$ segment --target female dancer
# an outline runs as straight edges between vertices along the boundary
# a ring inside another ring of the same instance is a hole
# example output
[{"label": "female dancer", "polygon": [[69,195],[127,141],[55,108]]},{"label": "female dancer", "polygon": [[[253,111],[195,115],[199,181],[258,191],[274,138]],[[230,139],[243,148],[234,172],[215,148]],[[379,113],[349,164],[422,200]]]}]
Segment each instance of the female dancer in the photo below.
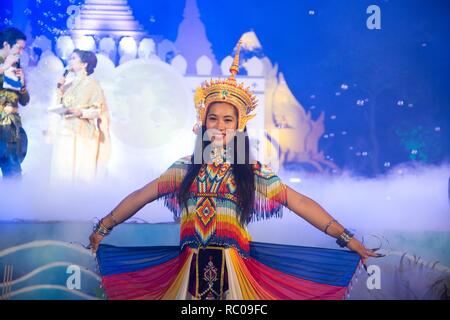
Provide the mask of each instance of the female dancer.
[{"label": "female dancer", "polygon": [[[253,116],[257,101],[251,92],[236,83],[235,75],[238,71],[239,47],[232,66],[230,78],[205,84],[196,91],[195,98],[198,120],[196,127],[198,137],[194,154],[177,160],[163,175],[129,195],[109,214],[100,220],[90,238],[91,249],[96,252],[102,278],[102,283],[108,298],[113,299],[341,299],[360,261],[378,255],[367,249],[317,203],[287,186],[272,171],[269,167],[251,159],[245,125]],[[122,248],[98,244],[116,226],[132,216],[144,206],[157,199],[162,199],[180,223],[180,247],[148,247]],[[252,242],[246,226],[249,222],[280,215],[284,205],[295,213],[326,233],[338,239],[338,244],[354,251],[302,247]]]}]

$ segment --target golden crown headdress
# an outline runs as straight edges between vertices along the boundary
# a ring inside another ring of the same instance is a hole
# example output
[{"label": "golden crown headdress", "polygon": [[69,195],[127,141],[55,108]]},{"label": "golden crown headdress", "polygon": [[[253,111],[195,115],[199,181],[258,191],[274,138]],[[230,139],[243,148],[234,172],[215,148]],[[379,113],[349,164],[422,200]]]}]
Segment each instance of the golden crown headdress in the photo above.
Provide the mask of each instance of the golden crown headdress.
[{"label": "golden crown headdress", "polygon": [[231,74],[229,78],[206,81],[199,87],[196,89],[194,97],[196,112],[197,110],[197,122],[194,127],[194,132],[198,133],[202,125],[205,124],[205,118],[209,105],[215,102],[226,102],[231,104],[237,108],[238,112],[238,131],[242,132],[249,120],[256,116],[256,114],[250,114],[257,107],[257,100],[255,95],[251,92],[249,87],[245,88],[244,87],[243,83],[238,84],[235,77],[239,70],[239,55],[242,42],[240,39],[237,46],[237,50],[230,70]]}]

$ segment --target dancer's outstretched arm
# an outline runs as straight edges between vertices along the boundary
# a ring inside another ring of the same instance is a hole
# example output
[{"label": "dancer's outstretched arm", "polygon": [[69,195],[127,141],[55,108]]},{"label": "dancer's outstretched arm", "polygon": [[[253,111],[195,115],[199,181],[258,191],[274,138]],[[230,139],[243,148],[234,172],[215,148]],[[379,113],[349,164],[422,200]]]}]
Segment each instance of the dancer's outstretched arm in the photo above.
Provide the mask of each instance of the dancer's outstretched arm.
[{"label": "dancer's outstretched arm", "polygon": [[[156,199],[158,195],[158,179],[155,179],[143,187],[133,192],[124,198],[108,215],[101,219],[101,223],[103,227],[110,229],[130,218],[146,205]],[[89,238],[91,249],[94,253],[97,251],[99,243],[100,243],[104,236],[94,231]]]},{"label": "dancer's outstretched arm", "polygon": [[[286,185],[287,189],[287,207],[296,214],[301,217],[320,230],[335,238],[339,238],[344,232],[345,228],[340,224],[315,201],[297,192]],[[379,255],[372,250],[365,248],[363,244],[353,237],[347,244],[348,249],[356,252],[360,255],[364,264],[368,257],[379,257]]]}]

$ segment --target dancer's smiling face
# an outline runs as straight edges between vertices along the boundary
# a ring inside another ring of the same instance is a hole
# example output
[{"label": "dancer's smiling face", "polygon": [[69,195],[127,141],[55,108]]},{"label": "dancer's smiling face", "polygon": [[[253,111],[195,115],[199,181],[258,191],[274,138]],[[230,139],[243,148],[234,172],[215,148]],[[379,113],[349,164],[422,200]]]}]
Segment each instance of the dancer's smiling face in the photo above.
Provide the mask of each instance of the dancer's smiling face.
[{"label": "dancer's smiling face", "polygon": [[229,103],[223,102],[215,102],[208,107],[205,124],[210,141],[215,144],[222,144],[226,145],[232,140],[235,134],[237,128],[238,122],[238,113],[235,107]]}]

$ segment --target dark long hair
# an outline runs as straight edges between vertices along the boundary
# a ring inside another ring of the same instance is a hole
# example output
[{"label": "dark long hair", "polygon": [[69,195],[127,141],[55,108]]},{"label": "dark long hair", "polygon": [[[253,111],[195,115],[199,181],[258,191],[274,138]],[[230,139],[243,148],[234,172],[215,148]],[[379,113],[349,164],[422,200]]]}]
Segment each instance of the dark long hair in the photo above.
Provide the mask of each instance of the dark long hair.
[{"label": "dark long hair", "polygon": [[[255,190],[254,173],[250,157],[250,145],[246,127],[243,132],[236,131],[233,142],[233,161],[231,166],[236,186],[236,194],[238,201],[238,210],[236,210],[239,222],[243,225],[248,224],[251,220],[253,206],[255,197]],[[203,137],[206,131],[206,127],[202,126],[201,133],[198,134],[195,145],[195,150],[191,157],[191,163],[188,168],[187,172],[181,184],[178,194],[178,201],[181,208],[186,207],[187,211],[187,202],[190,197],[189,189],[197,176],[202,166],[205,162],[203,155],[205,149],[212,141],[203,141]],[[244,141],[245,149],[245,159],[242,159],[242,154],[238,154],[238,141]],[[201,151],[201,163],[196,163],[195,158],[195,153]]]},{"label": "dark long hair", "polygon": [[86,63],[86,71],[88,75],[92,74],[97,65],[97,58],[94,52],[77,49],[76,49],[72,52],[75,53],[79,56],[82,63]]}]

